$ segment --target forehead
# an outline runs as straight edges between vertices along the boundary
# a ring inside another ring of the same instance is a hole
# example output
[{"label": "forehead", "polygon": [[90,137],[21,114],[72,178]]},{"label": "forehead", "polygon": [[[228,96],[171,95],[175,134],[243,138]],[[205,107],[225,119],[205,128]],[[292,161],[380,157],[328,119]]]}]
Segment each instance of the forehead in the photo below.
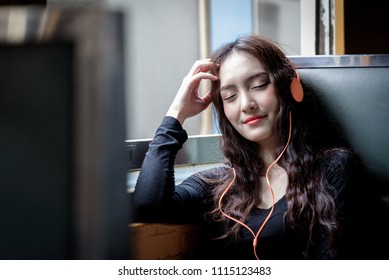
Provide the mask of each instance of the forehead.
[{"label": "forehead", "polygon": [[257,58],[250,54],[242,52],[234,52],[229,56],[221,63],[219,71],[219,77],[221,85],[228,83],[232,83],[237,80],[244,79],[250,77],[255,73],[267,72],[264,66]]}]

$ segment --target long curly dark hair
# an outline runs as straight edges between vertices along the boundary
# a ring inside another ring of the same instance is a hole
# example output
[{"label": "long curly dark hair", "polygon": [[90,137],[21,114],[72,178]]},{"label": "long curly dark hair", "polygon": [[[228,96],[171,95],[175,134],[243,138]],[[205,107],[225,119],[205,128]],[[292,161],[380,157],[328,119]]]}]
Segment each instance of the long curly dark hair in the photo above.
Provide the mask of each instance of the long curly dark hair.
[{"label": "long curly dark hair", "polygon": [[[333,133],[329,134],[324,122],[320,125],[319,112],[312,95],[304,84],[305,96],[301,103],[294,102],[290,90],[290,83],[295,74],[295,69],[282,50],[273,42],[259,35],[249,35],[237,39],[233,42],[224,45],[212,54],[211,60],[220,65],[234,52],[247,53],[258,59],[268,72],[274,82],[280,105],[277,117],[277,128],[279,137],[275,157],[279,155],[287,142],[289,129],[289,111],[293,116],[293,127],[291,140],[287,149],[278,164],[286,170],[289,180],[286,195],[288,209],[285,217],[290,223],[304,234],[307,241],[304,253],[304,257],[309,257],[309,251],[317,228],[321,227],[331,243],[337,234],[338,224],[336,218],[335,202],[331,191],[326,185],[319,167],[320,159],[327,156],[338,148]],[[251,211],[259,203],[261,187],[258,179],[265,174],[265,167],[257,144],[242,137],[234,128],[226,117],[224,111],[223,104],[219,90],[221,84],[217,81],[212,83],[212,93],[213,105],[217,113],[220,130],[222,134],[222,149],[228,164],[234,167],[236,172],[236,179],[233,186],[223,199],[223,211],[243,222]],[[213,199],[216,206],[225,188],[232,181],[233,175],[232,171],[226,173],[213,190]],[[235,224],[229,228],[224,237],[231,236],[237,239],[241,225]],[[228,221],[216,207],[210,214],[217,221]],[[218,67],[211,69],[212,74],[218,75]]]}]

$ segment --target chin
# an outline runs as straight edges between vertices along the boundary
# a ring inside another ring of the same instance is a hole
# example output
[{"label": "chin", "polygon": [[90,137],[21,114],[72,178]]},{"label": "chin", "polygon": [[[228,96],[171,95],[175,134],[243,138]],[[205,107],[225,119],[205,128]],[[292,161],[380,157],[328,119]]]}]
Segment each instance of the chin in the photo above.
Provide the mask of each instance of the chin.
[{"label": "chin", "polygon": [[249,134],[243,135],[244,138],[252,142],[259,144],[259,145],[265,141],[270,139],[273,136],[269,133],[261,133],[259,134]]}]

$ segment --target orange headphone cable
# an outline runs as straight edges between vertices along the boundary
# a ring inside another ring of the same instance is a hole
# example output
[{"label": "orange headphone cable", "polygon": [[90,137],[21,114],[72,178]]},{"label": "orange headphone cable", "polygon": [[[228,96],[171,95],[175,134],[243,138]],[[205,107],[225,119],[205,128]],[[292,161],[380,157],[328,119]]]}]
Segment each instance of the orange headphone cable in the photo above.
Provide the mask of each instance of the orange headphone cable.
[{"label": "orange headphone cable", "polygon": [[257,241],[259,236],[266,224],[270,218],[274,210],[275,201],[274,192],[269,179],[269,172],[272,167],[278,162],[286,150],[289,145],[291,139],[292,129],[292,114],[290,111],[289,118],[289,131],[287,143],[275,161],[272,162],[267,169],[265,177],[271,193],[272,197],[272,205],[271,209],[269,213],[256,234],[255,234],[251,228],[244,223],[235,218],[234,218],[223,212],[221,205],[222,200],[225,195],[231,187],[234,182],[236,178],[236,172],[233,166],[232,168],[233,172],[233,178],[227,187],[223,192],[219,200],[218,207],[221,213],[226,217],[234,221],[247,229],[254,237],[253,242],[253,246],[255,257],[259,260],[258,255],[257,257],[256,249],[258,241]]}]

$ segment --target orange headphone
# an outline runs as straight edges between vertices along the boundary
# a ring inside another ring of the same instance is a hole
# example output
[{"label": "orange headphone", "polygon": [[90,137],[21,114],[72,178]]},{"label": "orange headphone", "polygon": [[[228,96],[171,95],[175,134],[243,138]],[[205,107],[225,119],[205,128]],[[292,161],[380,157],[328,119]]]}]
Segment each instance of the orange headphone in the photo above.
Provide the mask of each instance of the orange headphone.
[{"label": "orange headphone", "polygon": [[290,85],[290,89],[293,99],[298,103],[302,101],[304,97],[304,94],[300,79],[299,75],[297,71],[295,71],[296,75],[296,77],[291,79],[293,80],[292,81]]},{"label": "orange headphone", "polygon": [[[218,207],[221,213],[226,217],[246,228],[253,236],[253,248],[255,257],[259,260],[259,258],[256,252],[257,242],[258,244],[258,238],[263,229],[270,218],[274,210],[275,199],[274,196],[274,192],[269,179],[269,172],[272,167],[278,162],[286,150],[289,145],[291,137],[292,131],[292,114],[293,113],[289,112],[289,131],[288,138],[287,142],[285,146],[278,157],[271,163],[267,169],[266,174],[266,180],[270,191],[272,196],[272,205],[271,209],[269,213],[256,234],[254,232],[251,228],[244,223],[234,218],[223,212],[222,207],[222,200],[225,195],[231,187],[234,182],[236,178],[236,172],[233,166],[232,168],[233,172],[233,179],[224,191],[221,196],[219,200]],[[292,80],[290,85],[290,89],[293,99],[298,103],[302,101],[304,97],[304,94],[299,75],[297,71],[295,71],[296,75]]]}]

